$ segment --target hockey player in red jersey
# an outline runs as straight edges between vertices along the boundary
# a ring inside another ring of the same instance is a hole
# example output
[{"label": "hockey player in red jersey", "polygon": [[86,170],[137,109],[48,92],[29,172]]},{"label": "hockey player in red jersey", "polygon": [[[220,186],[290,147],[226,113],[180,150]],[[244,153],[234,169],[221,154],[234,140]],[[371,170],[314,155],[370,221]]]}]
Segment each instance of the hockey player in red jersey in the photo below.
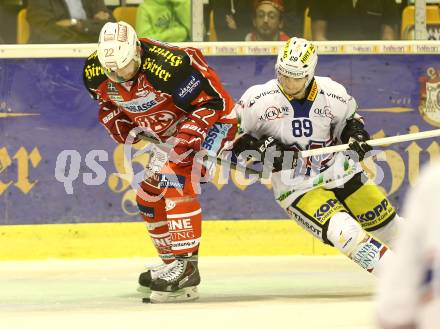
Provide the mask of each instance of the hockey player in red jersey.
[{"label": "hockey player in red jersey", "polygon": [[137,198],[138,207],[163,264],[140,275],[139,282],[141,286],[151,288],[151,302],[183,301],[197,298],[197,285],[201,282],[197,265],[197,257],[201,231],[202,212],[192,180],[191,172],[194,161],[194,153],[204,148],[212,154],[217,154],[225,144],[235,137],[237,120],[230,95],[224,90],[216,73],[208,65],[200,51],[194,48],[182,48],[148,39],[138,39],[134,29],[126,22],[106,23],[101,31],[97,50],[86,61],[84,69],[84,84],[99,104],[99,120],[117,143],[125,143],[134,127],[141,127],[168,144],[174,142],[167,161],[161,149],[156,149],[147,167],[145,180],[141,182]]}]

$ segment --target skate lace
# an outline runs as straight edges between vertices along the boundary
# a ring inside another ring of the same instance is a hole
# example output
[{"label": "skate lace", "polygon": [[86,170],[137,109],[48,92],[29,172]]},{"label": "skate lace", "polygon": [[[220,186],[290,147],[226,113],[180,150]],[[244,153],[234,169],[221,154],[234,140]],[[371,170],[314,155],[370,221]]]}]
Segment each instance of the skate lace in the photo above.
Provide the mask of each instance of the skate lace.
[{"label": "skate lace", "polygon": [[154,272],[162,271],[167,265],[168,264],[162,263],[160,264],[150,264],[145,266],[145,271],[149,271]]},{"label": "skate lace", "polygon": [[159,275],[159,278],[168,281],[174,281],[178,278],[184,273],[185,267],[185,262],[180,260],[176,260],[176,261],[172,263],[170,267]]}]

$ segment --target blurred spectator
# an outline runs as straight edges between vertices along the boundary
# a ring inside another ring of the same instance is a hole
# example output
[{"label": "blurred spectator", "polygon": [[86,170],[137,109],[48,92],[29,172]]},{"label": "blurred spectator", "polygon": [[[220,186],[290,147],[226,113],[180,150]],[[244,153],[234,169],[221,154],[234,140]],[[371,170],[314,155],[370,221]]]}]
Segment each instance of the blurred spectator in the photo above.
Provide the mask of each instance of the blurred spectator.
[{"label": "blurred spectator", "polygon": [[0,20],[1,24],[0,31],[0,43],[15,44],[17,38],[16,33],[17,19],[17,15],[19,11],[23,6],[23,0],[0,0]]},{"label": "blurred spectator", "polygon": [[216,30],[218,41],[242,41],[252,27],[252,11],[251,11],[253,0],[210,0],[209,5],[213,13],[214,17],[215,30]]},{"label": "blurred spectator", "polygon": [[383,329],[440,329],[440,241],[439,237],[440,227],[440,220],[438,212],[438,192],[440,188],[440,162],[436,161],[428,166],[422,173],[416,185],[406,198],[404,216],[408,222],[403,228],[396,249],[395,256],[384,270],[379,280],[376,304],[376,314],[379,326]]},{"label": "blurred spectator", "polygon": [[27,17],[30,27],[30,38],[29,43],[79,43],[96,42],[102,27],[107,21],[115,21],[102,0],[32,0],[28,2],[28,10]]},{"label": "blurred spectator", "polygon": [[393,40],[397,38],[399,17],[398,7],[395,0],[309,0],[310,15],[312,20],[312,31],[313,39],[318,41],[327,40]]},{"label": "blurred spectator", "polygon": [[245,41],[287,41],[290,37],[282,31],[283,23],[284,5],[282,0],[254,0],[254,16],[253,21],[254,31],[246,35]]},{"label": "blurred spectator", "polygon": [[162,41],[176,42],[183,41],[189,41],[191,38],[191,0],[144,0],[143,4],[140,4],[137,11],[136,30],[138,37],[146,37]]},{"label": "blurred spectator", "polygon": [[283,16],[284,18],[284,22],[283,31],[291,37],[304,37],[303,34],[304,14],[305,10],[308,6],[308,0],[288,0],[284,2],[284,12]]}]

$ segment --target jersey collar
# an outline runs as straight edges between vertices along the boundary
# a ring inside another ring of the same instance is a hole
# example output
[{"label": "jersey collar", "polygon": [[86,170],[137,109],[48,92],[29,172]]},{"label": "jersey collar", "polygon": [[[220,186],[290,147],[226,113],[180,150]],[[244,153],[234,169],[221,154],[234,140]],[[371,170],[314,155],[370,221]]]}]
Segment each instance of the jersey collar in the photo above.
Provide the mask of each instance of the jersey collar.
[{"label": "jersey collar", "polygon": [[[318,93],[318,87],[315,78],[313,78],[311,82],[307,88],[306,93],[307,96],[305,98],[306,99],[313,102],[315,100]],[[292,102],[293,99],[294,98],[286,94],[280,84],[278,84],[278,86],[281,91],[284,95],[289,101],[290,102]],[[303,101],[303,100],[299,100],[300,102]]]},{"label": "jersey collar", "polygon": [[318,87],[315,79],[313,78],[307,89],[306,95],[307,95],[304,99],[300,100],[293,99],[293,98],[286,95],[280,85],[280,89],[285,96],[289,101],[294,111],[294,118],[305,117],[309,117],[309,113],[312,106],[318,94]]}]

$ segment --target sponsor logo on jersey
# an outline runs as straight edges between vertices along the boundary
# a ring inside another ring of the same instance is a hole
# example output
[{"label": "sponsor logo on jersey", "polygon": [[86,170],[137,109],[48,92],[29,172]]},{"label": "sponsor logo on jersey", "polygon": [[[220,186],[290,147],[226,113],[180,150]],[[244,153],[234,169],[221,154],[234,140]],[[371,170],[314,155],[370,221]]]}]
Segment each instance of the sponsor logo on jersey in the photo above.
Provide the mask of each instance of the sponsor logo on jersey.
[{"label": "sponsor logo on jersey", "polygon": [[289,115],[290,111],[289,107],[284,106],[280,108],[279,108],[272,106],[265,110],[265,113],[258,118],[259,121],[270,121],[282,118]]},{"label": "sponsor logo on jersey", "polygon": [[381,221],[386,218],[390,215],[394,213],[394,209],[387,199],[383,199],[382,201],[371,210],[365,213],[358,215],[357,217],[360,223],[370,222],[374,221],[375,222]]},{"label": "sponsor logo on jersey", "polygon": [[124,101],[123,97],[119,95],[108,95],[110,100],[111,100],[117,103],[122,102]]},{"label": "sponsor logo on jersey", "polygon": [[336,99],[345,104],[347,103],[347,100],[345,99],[341,96],[337,95],[333,93],[326,93],[327,96],[332,98]]},{"label": "sponsor logo on jersey", "polygon": [[144,127],[150,129],[156,133],[160,133],[164,131],[170,127],[177,119],[177,115],[173,112],[164,110],[165,111],[160,111],[153,113],[139,116],[135,118],[135,122],[141,127]]},{"label": "sponsor logo on jersey", "polygon": [[89,56],[87,59],[89,59],[89,60],[97,58],[97,51],[94,52],[90,55]]},{"label": "sponsor logo on jersey", "polygon": [[142,66],[142,69],[148,71],[153,74],[160,79],[164,81],[169,81],[172,75],[169,71],[163,68],[162,65],[156,63],[156,60],[151,58],[147,57],[144,62]]},{"label": "sponsor logo on jersey", "polygon": [[90,80],[98,76],[106,75],[105,74],[105,69],[101,66],[95,65],[94,63],[91,65],[87,65],[84,70],[85,76],[87,80]]},{"label": "sponsor logo on jersey", "polygon": [[313,217],[320,223],[324,223],[336,212],[343,209],[343,206],[339,203],[337,199],[330,199],[320,206],[318,210],[314,213]]},{"label": "sponsor logo on jersey", "polygon": [[315,52],[315,48],[313,44],[310,44],[305,53],[301,56],[300,61],[304,64],[306,64],[310,58],[313,53]]},{"label": "sponsor logo on jersey", "polygon": [[227,136],[228,132],[232,127],[232,124],[227,124],[217,123],[211,127],[207,134],[207,136],[203,144],[203,148],[217,152],[221,147],[222,142],[225,137]]},{"label": "sponsor logo on jersey", "polygon": [[424,120],[428,123],[436,127],[440,127],[440,69],[436,69],[435,67],[429,67],[426,71],[426,75],[419,77],[420,87],[420,93],[419,112]]},{"label": "sponsor logo on jersey", "polygon": [[185,99],[187,96],[192,94],[201,84],[201,82],[199,78],[193,75],[190,76],[190,77],[183,82],[182,87],[178,88],[178,89],[177,93],[180,98]]},{"label": "sponsor logo on jersey", "polygon": [[275,94],[280,93],[280,90],[278,89],[274,89],[272,90],[264,91],[258,95],[254,97],[257,100],[262,97],[269,95],[271,95]]},{"label": "sponsor logo on jersey", "polygon": [[162,188],[174,188],[183,189],[185,182],[185,177],[183,176],[172,174],[161,174],[160,176],[159,187]]},{"label": "sponsor logo on jersey", "polygon": [[141,97],[130,101],[120,102],[119,101],[118,105],[122,106],[125,110],[131,113],[140,113],[145,112],[156,106],[161,103],[165,100],[165,98],[157,95],[155,93],[151,93],[146,96],[147,97]]},{"label": "sponsor logo on jersey", "polygon": [[272,90],[264,91],[259,94],[251,99],[249,102],[249,103],[248,107],[252,107],[255,103],[258,100],[263,97],[268,95],[272,95],[280,93],[280,90],[278,89],[274,89]]},{"label": "sponsor logo on jersey", "polygon": [[331,111],[329,106],[324,106],[324,108],[316,108],[312,111],[317,115],[315,116],[322,117],[326,117],[332,119],[334,119],[334,116],[332,112]]},{"label": "sponsor logo on jersey", "polygon": [[314,101],[316,98],[318,91],[318,87],[316,82],[317,81],[313,79],[313,82],[312,87],[309,94],[307,98],[310,101]]},{"label": "sponsor logo on jersey", "polygon": [[177,55],[168,49],[162,48],[155,45],[153,47],[149,48],[149,52],[160,55],[161,56],[166,60],[164,61],[173,67],[175,67],[179,66],[183,63],[183,59],[182,56]]}]

